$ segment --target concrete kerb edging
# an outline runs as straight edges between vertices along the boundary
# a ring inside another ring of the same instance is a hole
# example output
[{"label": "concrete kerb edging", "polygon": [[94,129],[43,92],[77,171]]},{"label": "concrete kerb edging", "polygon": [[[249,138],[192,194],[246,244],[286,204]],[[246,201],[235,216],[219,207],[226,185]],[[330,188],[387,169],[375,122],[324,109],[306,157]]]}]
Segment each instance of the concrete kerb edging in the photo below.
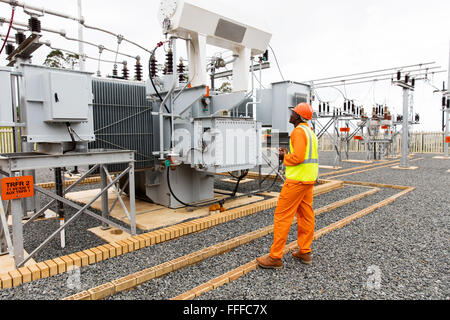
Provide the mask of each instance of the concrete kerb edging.
[{"label": "concrete kerb edging", "polygon": [[[102,299],[111,295],[116,294],[125,290],[129,290],[147,281],[160,277],[184,267],[198,263],[210,257],[225,253],[242,245],[272,233],[275,226],[271,225],[252,232],[200,250],[183,257],[178,258],[154,267],[149,268],[91,289],[82,292],[64,299],[65,300],[89,299],[92,300]],[[204,284],[197,289],[196,294],[207,292],[212,288],[214,289],[223,284],[233,281],[252,270],[257,266],[252,262],[251,262],[215,279],[210,283]],[[316,215],[331,211],[339,207],[368,196],[380,191],[379,187],[365,192],[339,201],[316,210]],[[191,298],[192,291],[185,294]],[[296,223],[296,218],[293,222]]]},{"label": "concrete kerb edging", "polygon": [[[278,200],[273,198],[220,213],[215,213],[205,217],[136,236],[123,240],[110,243],[60,257],[17,269],[0,275],[0,290],[19,286],[26,283],[60,274],[71,270],[76,267],[80,268],[89,265],[124,254],[138,250],[145,247],[174,239],[179,237],[208,229],[216,225],[240,218],[275,207]],[[314,192],[315,196],[343,187],[344,183],[340,181],[326,180],[322,180],[323,184],[316,187]]]},{"label": "concrete kerb edging", "polygon": [[[188,291],[178,296],[171,299],[172,300],[191,300],[205,293],[215,289],[223,285],[238,279],[250,272],[257,269],[257,264],[256,259],[246,264],[230,271]],[[368,207],[352,215],[334,223],[315,232],[314,241],[316,241],[321,237],[331,232],[344,227],[353,221],[373,212],[377,209],[387,205],[391,203],[400,197],[414,190],[414,187],[395,186],[395,189],[404,189],[403,191],[382,201],[381,202]],[[284,255],[299,248],[296,241],[285,246]]]}]

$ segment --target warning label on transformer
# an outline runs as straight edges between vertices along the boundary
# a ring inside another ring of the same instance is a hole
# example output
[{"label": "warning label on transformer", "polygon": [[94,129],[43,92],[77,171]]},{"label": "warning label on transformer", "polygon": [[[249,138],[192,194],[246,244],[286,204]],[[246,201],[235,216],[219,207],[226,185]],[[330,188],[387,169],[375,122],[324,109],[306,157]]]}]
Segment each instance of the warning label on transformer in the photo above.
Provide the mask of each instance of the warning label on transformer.
[{"label": "warning label on transformer", "polygon": [[33,176],[23,176],[21,177],[17,177],[5,178],[1,179],[1,196],[2,200],[10,200],[26,198],[34,196],[34,185]]}]

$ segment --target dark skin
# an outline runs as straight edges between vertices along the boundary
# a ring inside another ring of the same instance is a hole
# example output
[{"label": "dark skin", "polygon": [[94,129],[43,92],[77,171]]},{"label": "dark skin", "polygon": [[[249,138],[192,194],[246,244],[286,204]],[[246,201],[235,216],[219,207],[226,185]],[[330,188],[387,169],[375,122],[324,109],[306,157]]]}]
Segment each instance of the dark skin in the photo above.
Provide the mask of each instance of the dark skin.
[{"label": "dark skin", "polygon": [[[291,112],[291,116],[289,122],[289,123],[293,124],[295,128],[300,124],[305,122],[303,120],[296,112],[292,111]],[[285,155],[288,154],[288,150],[284,148],[279,148],[279,158],[280,160],[284,160]]]}]

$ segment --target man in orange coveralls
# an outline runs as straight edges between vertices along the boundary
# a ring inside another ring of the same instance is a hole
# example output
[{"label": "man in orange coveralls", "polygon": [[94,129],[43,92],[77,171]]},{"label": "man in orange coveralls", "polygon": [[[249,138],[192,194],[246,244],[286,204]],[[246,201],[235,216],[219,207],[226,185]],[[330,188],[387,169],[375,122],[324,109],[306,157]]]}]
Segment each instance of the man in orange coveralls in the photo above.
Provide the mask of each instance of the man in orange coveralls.
[{"label": "man in orange coveralls", "polygon": [[297,252],[292,253],[293,257],[305,264],[311,264],[311,246],[313,239],[315,228],[315,215],[313,209],[313,188],[318,178],[318,141],[316,136],[309,126],[307,121],[312,119],[313,115],[313,110],[311,106],[306,103],[301,103],[293,109],[290,121],[295,127],[290,138],[290,153],[285,149],[279,149],[279,154],[280,160],[284,160],[284,164],[286,167],[286,180],[281,191],[274,217],[274,236],[273,243],[269,255],[257,259],[258,265],[263,268],[274,269],[281,269],[283,266],[282,258],[288,235],[295,215],[297,215],[298,245],[299,248]]}]

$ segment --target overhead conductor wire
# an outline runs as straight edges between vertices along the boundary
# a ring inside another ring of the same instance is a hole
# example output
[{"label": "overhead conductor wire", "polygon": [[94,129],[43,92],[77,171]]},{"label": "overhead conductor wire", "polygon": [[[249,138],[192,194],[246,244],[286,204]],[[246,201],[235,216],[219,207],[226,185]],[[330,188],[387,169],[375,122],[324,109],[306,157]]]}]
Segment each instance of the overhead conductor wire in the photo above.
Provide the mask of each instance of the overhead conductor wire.
[{"label": "overhead conductor wire", "polygon": [[0,50],[0,55],[3,51],[3,50],[7,43],[12,26],[14,18],[15,12],[15,6],[12,6],[12,11],[11,18],[7,34],[3,44]]}]

